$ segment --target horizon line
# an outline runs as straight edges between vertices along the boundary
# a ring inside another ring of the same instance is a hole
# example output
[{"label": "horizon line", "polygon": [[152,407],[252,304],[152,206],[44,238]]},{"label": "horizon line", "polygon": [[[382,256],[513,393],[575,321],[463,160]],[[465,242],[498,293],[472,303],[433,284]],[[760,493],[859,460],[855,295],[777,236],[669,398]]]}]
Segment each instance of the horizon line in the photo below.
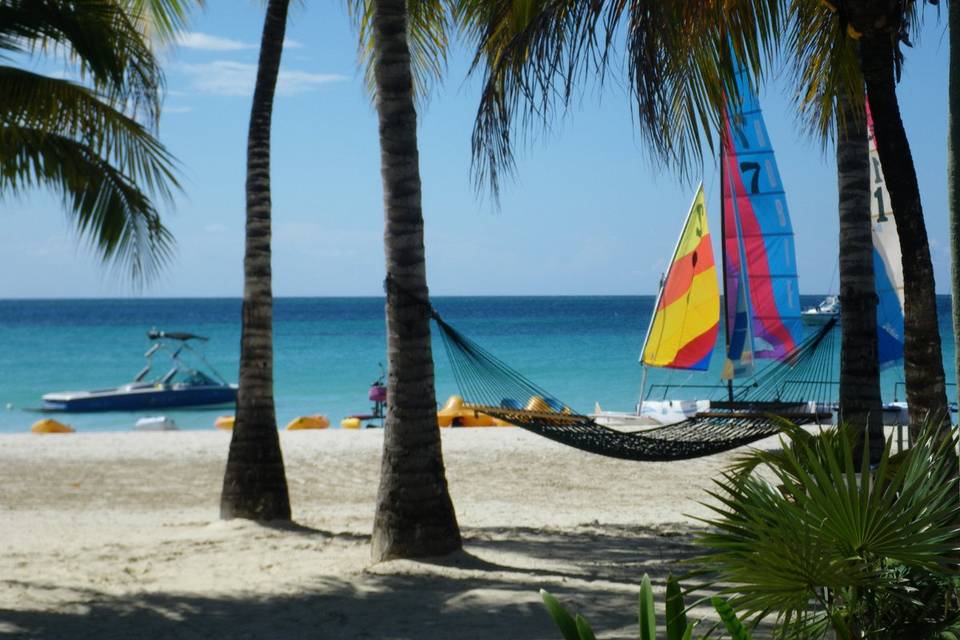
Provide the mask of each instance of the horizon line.
[{"label": "horizon line", "polygon": [[[85,301],[134,301],[205,300],[233,300],[242,301],[243,296],[214,296],[192,295],[150,296],[130,296],[123,296],[16,297],[0,297],[0,303],[11,302]],[[552,294],[537,293],[525,294],[520,293],[486,294],[432,294],[432,298],[612,298],[655,297],[657,293],[635,293],[625,294],[621,293],[599,294],[566,294],[562,293]],[[273,296],[273,300],[353,299],[360,300],[385,300],[385,295],[354,295],[281,295]],[[800,296],[816,297],[837,294],[817,293],[805,293]],[[937,297],[950,297],[950,293],[936,292]]]}]

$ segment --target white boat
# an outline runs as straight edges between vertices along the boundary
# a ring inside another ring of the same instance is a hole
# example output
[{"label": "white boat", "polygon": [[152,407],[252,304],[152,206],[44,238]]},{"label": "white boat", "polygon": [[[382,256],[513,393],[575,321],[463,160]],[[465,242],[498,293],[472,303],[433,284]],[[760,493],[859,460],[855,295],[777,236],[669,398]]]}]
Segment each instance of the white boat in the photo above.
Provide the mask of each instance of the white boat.
[{"label": "white boat", "polygon": [[141,431],[171,431],[179,429],[174,420],[165,416],[153,416],[138,419],[134,426],[134,430]]},{"label": "white boat", "polygon": [[[85,391],[69,391],[48,393],[43,396],[42,411],[76,412],[135,411],[211,405],[228,405],[235,404],[238,386],[229,383],[214,369],[197,348],[191,346],[191,342],[206,342],[208,338],[188,333],[159,331],[154,329],[147,334],[153,344],[144,355],[148,363],[136,376],[132,382],[113,388]],[[153,356],[162,350],[167,351],[173,367],[163,375],[152,380],[146,379],[153,366]],[[206,368],[207,372],[200,370],[201,366]]]},{"label": "white boat", "polygon": [[639,429],[677,423],[710,409],[710,400],[645,400],[639,403],[635,412],[622,412],[602,410],[597,402],[594,413],[589,415],[598,423],[609,427]]},{"label": "white boat", "polygon": [[801,317],[805,325],[823,325],[832,319],[838,319],[840,314],[840,304],[838,296],[831,295],[824,298],[817,306],[806,309],[801,313]]}]

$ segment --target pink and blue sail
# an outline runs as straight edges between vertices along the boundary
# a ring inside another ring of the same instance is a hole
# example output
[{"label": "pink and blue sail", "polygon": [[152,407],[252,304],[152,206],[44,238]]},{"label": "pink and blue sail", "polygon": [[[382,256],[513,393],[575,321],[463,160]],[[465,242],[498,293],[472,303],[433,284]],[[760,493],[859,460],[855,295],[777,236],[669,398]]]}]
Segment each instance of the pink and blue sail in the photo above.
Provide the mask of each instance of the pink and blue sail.
[{"label": "pink and blue sail", "polygon": [[737,75],[740,103],[731,103],[724,117],[721,154],[725,312],[728,350],[723,376],[727,379],[751,373],[753,358],[782,360],[797,347],[803,334],[793,231],[785,196],[774,154],[757,99],[750,86],[745,69],[739,68]]}]

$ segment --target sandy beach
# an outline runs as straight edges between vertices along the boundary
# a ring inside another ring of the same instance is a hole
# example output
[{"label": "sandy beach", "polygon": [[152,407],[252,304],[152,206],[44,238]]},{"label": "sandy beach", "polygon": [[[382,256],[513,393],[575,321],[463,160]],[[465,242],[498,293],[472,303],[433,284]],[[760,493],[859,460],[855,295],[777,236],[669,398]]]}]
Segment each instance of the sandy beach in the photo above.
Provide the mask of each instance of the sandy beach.
[{"label": "sandy beach", "polygon": [[706,510],[698,501],[731,454],[678,463],[639,463],[613,460],[578,452],[514,428],[445,430],[443,438],[447,475],[465,542],[464,553],[434,561],[397,561],[370,566],[369,542],[383,433],[375,430],[281,433],[296,525],[281,528],[218,519],[218,500],[230,434],[221,432],[93,433],[60,436],[4,435],[0,445],[0,636],[42,638],[553,638],[559,637],[539,601],[538,590],[545,587],[588,618],[604,638],[636,637],[635,605],[640,577],[648,571],[661,589],[667,573],[694,552],[689,535]]}]

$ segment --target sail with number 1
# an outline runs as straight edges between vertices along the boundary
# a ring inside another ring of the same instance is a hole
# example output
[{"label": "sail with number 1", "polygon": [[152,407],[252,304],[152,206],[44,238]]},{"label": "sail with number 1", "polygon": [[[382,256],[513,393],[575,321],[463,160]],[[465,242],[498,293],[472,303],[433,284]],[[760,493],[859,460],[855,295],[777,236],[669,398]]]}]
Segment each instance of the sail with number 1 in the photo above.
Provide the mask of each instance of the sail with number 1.
[{"label": "sail with number 1", "polygon": [[870,109],[867,104],[868,131],[871,184],[871,225],[874,250],[874,268],[876,291],[878,297],[877,318],[878,358],[881,367],[889,366],[903,358],[904,336],[904,292],[901,253],[896,224],[879,159]]}]

